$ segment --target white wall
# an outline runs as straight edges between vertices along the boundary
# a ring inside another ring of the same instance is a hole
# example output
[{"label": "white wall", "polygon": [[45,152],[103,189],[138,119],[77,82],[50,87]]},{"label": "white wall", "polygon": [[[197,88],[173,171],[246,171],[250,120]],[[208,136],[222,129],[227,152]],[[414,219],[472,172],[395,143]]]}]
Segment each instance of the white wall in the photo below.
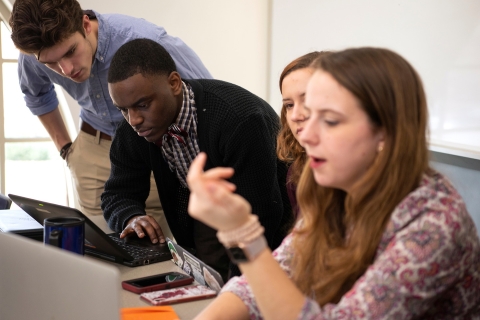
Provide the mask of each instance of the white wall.
[{"label": "white wall", "polygon": [[120,13],[143,18],[165,28],[169,34],[179,37],[197,53],[215,78],[235,83],[247,89],[264,98],[267,94],[267,61],[268,28],[269,0],[210,0],[206,1],[190,0],[111,0],[107,1],[79,0],[83,9],[93,9],[101,13]]},{"label": "white wall", "polygon": [[296,57],[313,50],[336,50],[358,46],[376,46],[389,48],[401,54],[416,68],[424,82],[428,99],[431,122],[432,143],[458,149],[473,151],[480,158],[480,0],[400,0],[396,1],[374,0],[295,0],[272,0],[272,37],[270,77],[270,103],[279,110],[281,101],[277,82],[283,67]]}]

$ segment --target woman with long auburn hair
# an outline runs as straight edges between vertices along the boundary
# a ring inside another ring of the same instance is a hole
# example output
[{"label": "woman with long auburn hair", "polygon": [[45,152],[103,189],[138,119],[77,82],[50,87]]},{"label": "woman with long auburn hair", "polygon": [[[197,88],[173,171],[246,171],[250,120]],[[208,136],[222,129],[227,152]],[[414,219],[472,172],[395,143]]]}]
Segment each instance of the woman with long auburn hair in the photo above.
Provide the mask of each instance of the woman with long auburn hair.
[{"label": "woman with long auburn hair", "polygon": [[306,54],[292,61],[285,67],[280,76],[279,83],[280,91],[282,95],[282,106],[280,114],[281,127],[277,139],[277,155],[280,160],[290,164],[287,175],[286,185],[289,199],[296,217],[298,216],[299,210],[296,198],[296,189],[300,178],[301,172],[306,162],[307,158],[305,150],[298,141],[299,135],[303,129],[306,121],[309,116],[309,111],[304,105],[306,86],[314,70],[310,66],[313,61],[327,53],[315,51]]},{"label": "woman with long auburn hair", "polygon": [[244,275],[231,279],[218,297],[196,319],[408,319],[412,318],[431,319],[480,318],[480,243],[475,226],[460,195],[446,178],[428,166],[427,132],[427,106],[421,80],[410,64],[399,55],[387,49],[371,48],[356,48],[325,55],[313,62],[314,73],[308,82],[305,103],[311,112],[299,139],[309,157],[298,184],[297,196],[302,215],[294,230],[272,254],[264,242],[262,227],[252,214],[249,203],[234,192],[235,186],[226,180],[234,174],[232,168],[216,168],[203,172],[206,156],[201,153],[192,164],[187,178],[191,191],[189,209],[191,215],[218,230],[218,237]]}]

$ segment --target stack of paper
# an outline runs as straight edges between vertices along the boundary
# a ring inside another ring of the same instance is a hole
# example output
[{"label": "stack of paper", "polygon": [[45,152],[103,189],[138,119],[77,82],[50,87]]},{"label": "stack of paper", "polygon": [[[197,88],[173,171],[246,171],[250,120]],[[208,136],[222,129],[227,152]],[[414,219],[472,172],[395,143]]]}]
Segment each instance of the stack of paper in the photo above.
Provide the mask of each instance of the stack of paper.
[{"label": "stack of paper", "polygon": [[36,240],[43,241],[43,226],[40,224],[24,211],[20,209],[14,210],[0,210],[0,232],[10,232],[18,234]]}]

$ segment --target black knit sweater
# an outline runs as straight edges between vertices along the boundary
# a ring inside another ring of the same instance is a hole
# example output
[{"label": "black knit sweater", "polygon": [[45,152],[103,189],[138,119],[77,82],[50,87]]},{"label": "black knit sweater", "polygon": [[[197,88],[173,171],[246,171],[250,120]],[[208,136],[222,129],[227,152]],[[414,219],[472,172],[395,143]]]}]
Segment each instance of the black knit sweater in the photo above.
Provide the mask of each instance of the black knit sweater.
[{"label": "black knit sweater", "polygon": [[[234,168],[236,174],[229,180],[237,186],[236,192],[248,200],[265,229],[265,235],[270,246],[273,250],[279,245],[293,223],[293,217],[285,186],[287,167],[277,159],[275,151],[277,133],[279,128],[279,118],[273,109],[263,100],[244,89],[229,83],[217,80],[183,80],[192,86],[196,103],[198,124],[197,128],[199,147],[208,157],[205,169],[222,166]],[[148,196],[150,173],[153,171],[166,219],[177,242],[182,246],[195,249],[199,257],[223,274],[228,264],[225,251],[216,238],[214,230],[208,231],[206,227],[190,217],[187,211],[189,190],[181,185],[175,173],[171,171],[163,157],[159,147],[138,136],[127,122],[123,121],[117,129],[110,152],[111,164],[111,175],[105,185],[105,190],[102,196],[102,208],[106,219],[111,229],[120,232],[131,217],[144,213],[145,201]],[[234,268],[234,275],[238,274],[238,269]],[[213,260],[209,255],[218,255]]]}]

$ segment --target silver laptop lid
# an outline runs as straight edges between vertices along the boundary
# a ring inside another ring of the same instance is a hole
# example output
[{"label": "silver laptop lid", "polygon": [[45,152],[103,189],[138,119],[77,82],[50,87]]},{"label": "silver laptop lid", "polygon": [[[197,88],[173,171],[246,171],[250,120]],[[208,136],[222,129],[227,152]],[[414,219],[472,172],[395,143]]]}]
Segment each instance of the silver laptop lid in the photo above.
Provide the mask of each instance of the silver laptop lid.
[{"label": "silver laptop lid", "polygon": [[63,250],[47,246],[40,242],[9,233],[0,233],[0,320],[36,319],[40,320],[63,319],[79,320],[90,319],[120,319],[120,277],[118,269],[112,266],[87,257],[83,257]]}]

